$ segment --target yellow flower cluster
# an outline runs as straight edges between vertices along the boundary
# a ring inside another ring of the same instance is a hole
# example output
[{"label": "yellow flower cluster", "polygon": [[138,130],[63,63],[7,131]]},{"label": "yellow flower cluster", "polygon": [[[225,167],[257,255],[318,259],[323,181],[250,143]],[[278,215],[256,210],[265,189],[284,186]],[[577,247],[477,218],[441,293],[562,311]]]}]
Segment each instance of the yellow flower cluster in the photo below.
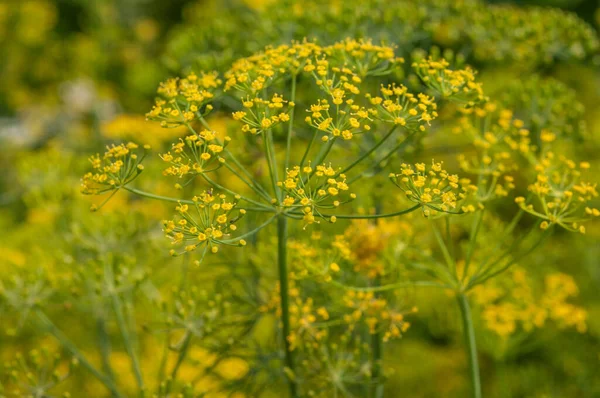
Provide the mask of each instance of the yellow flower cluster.
[{"label": "yellow flower cluster", "polygon": [[92,165],[93,172],[89,172],[84,175],[82,179],[82,193],[93,195],[100,194],[120,188],[135,179],[144,168],[141,163],[146,155],[146,151],[150,147],[145,145],[143,154],[140,156],[134,151],[139,148],[137,144],[131,142],[126,144],[113,145],[109,147],[103,156],[97,155],[90,157],[89,161]]},{"label": "yellow flower cluster", "polygon": [[[433,216],[440,212],[452,213],[467,197],[469,192],[475,192],[476,188],[466,179],[459,180],[458,175],[451,175],[442,167],[442,163],[432,161],[432,165],[428,167],[423,163],[418,163],[413,166],[408,164],[402,164],[400,174],[390,174],[391,181],[397,186],[403,190],[409,200],[421,205],[425,216]],[[475,210],[473,206],[463,206],[461,210],[464,212]]]},{"label": "yellow flower cluster", "polygon": [[336,66],[344,66],[354,71],[361,79],[371,75],[382,75],[388,73],[399,64],[403,63],[405,59],[395,56],[394,47],[379,45],[374,45],[371,40],[365,39],[361,39],[357,40],[349,38],[325,48],[324,51]]},{"label": "yellow flower cluster", "polygon": [[516,268],[511,271],[511,278],[495,279],[486,285],[480,285],[473,289],[472,293],[475,300],[481,307],[481,315],[486,327],[504,339],[516,333],[520,326],[525,332],[529,332],[536,328],[541,328],[550,320],[555,321],[560,328],[574,327],[581,333],[586,332],[586,324],[587,314],[585,310],[568,302],[569,299],[578,296],[578,288],[571,276],[561,273],[555,273],[545,276],[544,289],[536,289],[532,284],[533,279],[528,276],[524,269]]},{"label": "yellow flower cluster", "polygon": [[263,52],[258,53],[246,58],[238,59],[224,75],[226,80],[225,87],[225,91],[235,89],[247,95],[253,97],[263,90],[267,88],[281,77],[290,74],[298,74],[306,62],[309,58],[322,53],[322,48],[314,43],[305,42],[288,45],[283,45],[273,48],[268,48]]},{"label": "yellow flower cluster", "polygon": [[[357,84],[361,83],[364,77],[371,75],[382,75],[390,72],[397,65],[404,61],[400,58],[395,58],[393,47],[376,45],[367,40],[360,40],[348,39],[329,46],[322,47],[314,43],[308,42],[294,43],[290,45],[283,45],[273,48],[268,48],[263,52],[236,61],[231,68],[225,75],[225,90],[235,89],[253,97],[259,92],[269,87],[283,76],[297,75],[302,72],[313,75],[317,84],[333,97],[333,90],[339,89],[356,94],[360,93]],[[336,98],[344,98],[340,92]]]},{"label": "yellow flower cluster", "polygon": [[330,102],[326,99],[319,99],[317,103],[312,105],[307,111],[311,114],[305,118],[305,122],[319,131],[326,133],[321,139],[326,142],[331,138],[340,137],[345,140],[351,140],[356,134],[360,134],[370,130],[371,126],[367,124],[360,124],[372,120],[371,117],[375,111],[374,109],[367,109],[354,104],[354,99],[347,99],[341,108],[340,105],[346,93],[341,89],[334,89],[332,95],[335,111],[330,114]]},{"label": "yellow flower cluster", "polygon": [[384,263],[382,260],[382,252],[387,249],[396,246],[398,238],[402,236],[409,236],[413,230],[408,223],[403,221],[382,219],[378,219],[374,222],[371,220],[353,220],[352,224],[347,228],[343,236],[346,245],[342,247],[338,242],[339,249],[348,253],[347,257],[349,262],[353,265],[353,271],[364,275],[371,279],[382,276],[384,272]]},{"label": "yellow flower cluster", "polygon": [[472,154],[460,154],[457,159],[461,168],[465,173],[476,175],[478,180],[478,190],[476,196],[478,202],[483,203],[494,199],[507,197],[509,192],[515,189],[515,178],[510,174],[517,172],[524,160],[527,165],[534,161],[537,150],[535,145],[533,145],[530,131],[524,128],[523,121],[515,118],[512,111],[505,109],[500,109],[495,103],[489,102],[484,105],[461,110],[462,115],[459,119],[457,126],[453,129],[453,133],[465,135],[471,142],[476,151]]},{"label": "yellow flower cluster", "polygon": [[162,127],[176,127],[184,124],[188,124],[201,116],[205,115],[213,109],[210,103],[214,97],[216,90],[221,86],[222,81],[218,76],[217,72],[212,72],[206,73],[202,72],[199,76],[193,73],[182,79],[172,78],[160,84],[158,90],[158,94],[164,99],[157,99],[155,104],[151,111],[145,115],[150,120],[160,121]]},{"label": "yellow flower cluster", "polygon": [[[305,343],[310,347],[316,348],[321,341],[328,335],[328,328],[324,323],[330,319],[330,315],[327,309],[322,306],[316,307],[313,298],[302,299],[301,290],[292,278],[289,285],[290,308],[290,334],[286,337],[290,345],[290,350],[295,350],[301,347],[305,347]],[[278,282],[275,288],[269,294],[268,301],[259,307],[259,311],[264,313],[269,312],[274,312],[279,318],[281,315],[281,310],[280,287]]]},{"label": "yellow flower cluster", "polygon": [[[311,224],[316,222],[316,217],[326,218],[321,214],[320,210],[325,209],[333,209],[338,207],[355,199],[356,195],[348,192],[349,188],[346,182],[346,176],[329,165],[319,165],[314,168],[309,165],[304,167],[296,166],[286,171],[286,179],[277,183],[278,186],[282,188],[286,195],[281,204],[287,208],[295,208],[302,211],[303,219],[306,224]],[[331,216],[327,219],[331,222],[336,222],[336,216]]]},{"label": "yellow flower cluster", "polygon": [[426,85],[444,98],[449,98],[456,102],[464,103],[465,105],[472,106],[480,102],[484,102],[488,98],[483,94],[482,84],[475,81],[475,72],[469,67],[462,69],[455,70],[449,69],[449,63],[444,59],[435,60],[430,57],[413,63],[413,67],[417,74]]},{"label": "yellow flower cluster", "polygon": [[[209,250],[213,253],[217,253],[219,249],[218,245],[244,246],[246,243],[243,239],[237,240],[230,238],[231,233],[237,230],[236,222],[247,212],[243,209],[234,213],[237,202],[230,202],[224,194],[215,195],[211,192],[204,192],[200,195],[194,197],[191,205],[181,203],[175,208],[180,215],[176,219],[163,221],[163,229],[166,235],[171,239],[173,244],[186,244],[184,248],[185,252],[193,251],[199,247],[204,248],[203,255]],[[177,255],[176,250],[171,250],[171,255]],[[190,205],[195,211],[191,212]]]},{"label": "yellow flower cluster", "polygon": [[304,301],[298,294],[294,299],[290,306],[290,326],[292,330],[287,338],[292,350],[296,349],[300,342],[311,344],[315,349],[321,340],[327,335],[327,328],[318,325],[319,321],[323,322],[329,320],[329,313],[325,307],[314,308],[314,303],[312,298],[308,298]]},{"label": "yellow flower cluster", "polygon": [[367,325],[370,334],[382,333],[384,343],[394,338],[400,338],[409,328],[410,324],[405,318],[406,314],[416,313],[417,309],[414,307],[408,311],[402,312],[392,309],[386,299],[378,297],[372,292],[357,292],[350,290],[343,297],[344,306],[351,311],[349,314],[344,315],[344,320],[352,329],[361,324]]},{"label": "yellow flower cluster", "polygon": [[243,123],[242,131],[255,135],[270,129],[281,123],[290,121],[290,117],[289,113],[295,104],[286,100],[281,95],[276,94],[269,100],[261,99],[260,97],[246,98],[242,102],[245,111],[237,111],[232,114],[233,118]]},{"label": "yellow flower cluster", "polygon": [[425,124],[430,125],[430,122],[438,116],[437,107],[432,98],[426,95],[421,93],[416,96],[408,92],[407,88],[402,85],[390,84],[392,85],[382,86],[381,91],[382,96],[376,96],[366,95],[371,104],[375,106],[375,110],[373,113],[378,120],[395,125],[399,125],[411,130],[425,131]]},{"label": "yellow flower cluster", "polygon": [[160,155],[161,159],[171,165],[163,171],[165,175],[182,177],[188,174],[196,175],[217,170],[226,160],[220,156],[231,139],[226,136],[223,143],[219,142],[215,131],[204,130],[199,133],[187,136],[185,139],[179,139],[179,142],[172,145],[172,151]]},{"label": "yellow flower cluster", "polygon": [[589,169],[590,165],[586,162],[577,163],[561,155],[557,156],[552,152],[547,152],[536,167],[537,174],[535,182],[529,186],[529,191],[536,200],[529,200],[522,196],[515,199],[516,203],[526,212],[542,219],[541,228],[546,229],[556,224],[570,231],[577,231],[585,234],[585,228],[581,223],[591,218],[600,216],[600,210],[588,206],[588,202],[599,196],[595,185],[581,179],[582,170]]}]

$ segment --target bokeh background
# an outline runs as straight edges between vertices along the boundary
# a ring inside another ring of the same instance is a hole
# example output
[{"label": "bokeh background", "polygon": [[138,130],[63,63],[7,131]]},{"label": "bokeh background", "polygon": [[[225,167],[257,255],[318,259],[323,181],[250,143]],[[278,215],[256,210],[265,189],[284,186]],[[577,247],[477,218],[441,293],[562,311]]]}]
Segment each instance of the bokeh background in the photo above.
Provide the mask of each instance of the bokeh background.
[{"label": "bokeh background", "polygon": [[[475,0],[380,1],[211,0],[4,0],[0,4],[0,276],[3,297],[0,303],[0,361],[9,364],[21,355],[33,364],[46,352],[63,354],[54,366],[63,374],[70,356],[43,329],[44,324],[33,307],[46,301],[46,313],[93,362],[100,364],[110,327],[102,301],[77,301],[88,283],[103,272],[94,259],[114,252],[123,254],[130,262],[120,276],[134,284],[151,274],[152,284],[144,284],[139,294],[152,298],[185,282],[202,285],[207,277],[194,272],[191,259],[170,257],[158,222],[172,210],[159,202],[130,201],[118,196],[107,205],[101,218],[89,211],[92,199],[79,194],[79,179],[88,166],[87,157],[112,141],[133,140],[164,149],[173,138],[186,134],[178,129],[166,130],[146,121],[144,115],[151,107],[159,81],[185,71],[226,68],[232,61],[266,47],[308,37],[327,44],[349,37],[366,37],[398,45],[398,56],[408,56],[416,49],[458,53],[476,68],[487,92],[504,95],[533,117],[545,118],[544,90],[550,90],[574,119],[569,121],[581,138],[580,153],[599,171],[600,129],[600,2],[592,0],[479,1]],[[600,227],[591,224],[586,235],[562,235],[533,257],[526,274],[533,286],[542,284],[550,271],[571,275],[576,285],[572,303],[587,313],[586,328],[550,326],[516,333],[506,340],[482,326],[478,335],[486,397],[600,397]],[[443,292],[427,291],[411,293],[420,308],[409,332],[386,352],[385,362],[394,371],[386,387],[404,397],[463,397],[468,386],[461,338],[453,301]],[[247,372],[247,364],[239,358],[221,362],[195,382],[209,392],[216,384],[235,381]],[[53,390],[56,395],[69,390],[73,397],[103,397],[102,386],[79,367]],[[142,348],[144,372],[153,373],[161,347],[154,347],[150,335],[161,328],[144,315],[136,327],[137,343]],[[191,375],[213,362],[209,350],[194,348],[181,372]],[[116,342],[110,361],[116,374],[129,372],[129,363]],[[133,375],[119,378],[127,392],[136,389]],[[152,182],[155,192],[168,191],[168,180]],[[152,306],[139,304],[138,314],[152,314]],[[501,288],[513,289],[518,277],[513,275]],[[225,271],[215,268],[213,278],[223,277]],[[513,300],[522,304],[523,297],[515,293]],[[20,285],[30,286],[14,295]],[[281,396],[274,390],[264,396]]]}]

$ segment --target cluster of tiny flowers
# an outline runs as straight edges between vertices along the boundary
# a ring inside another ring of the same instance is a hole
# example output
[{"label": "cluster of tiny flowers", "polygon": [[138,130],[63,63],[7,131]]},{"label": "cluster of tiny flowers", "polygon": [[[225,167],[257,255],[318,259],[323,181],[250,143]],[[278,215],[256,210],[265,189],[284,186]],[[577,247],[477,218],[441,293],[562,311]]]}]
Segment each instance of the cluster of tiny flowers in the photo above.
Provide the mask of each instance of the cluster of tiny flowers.
[{"label": "cluster of tiny flowers", "polygon": [[[472,186],[469,180],[464,179],[460,180],[458,175],[450,175],[442,167],[442,162],[432,162],[432,165],[428,167],[423,163],[419,163],[414,165],[402,164],[400,174],[390,174],[390,178],[394,184],[403,190],[409,200],[421,205],[425,216],[432,216],[440,212],[452,213],[467,197],[469,192],[476,192],[476,187]],[[474,211],[476,209],[471,205],[461,207],[462,212]]]},{"label": "cluster of tiny flowers", "polygon": [[[165,234],[171,239],[173,244],[185,244],[184,250],[188,252],[195,250],[199,247],[204,249],[203,255],[209,248],[212,253],[217,253],[221,244],[237,246],[243,246],[247,243],[243,239],[237,240],[230,238],[231,233],[237,229],[236,223],[246,212],[243,208],[234,213],[236,202],[228,201],[225,194],[214,195],[210,192],[205,192],[193,198],[193,204],[179,204],[176,208],[179,215],[176,219],[162,221]],[[182,254],[171,249],[172,255]],[[194,213],[190,207],[196,211]]]},{"label": "cluster of tiny flowers", "polygon": [[519,325],[524,331],[529,332],[536,328],[542,328],[550,321],[554,321],[561,328],[575,327],[581,333],[586,331],[587,312],[582,308],[568,302],[568,300],[578,295],[578,288],[572,277],[562,273],[552,273],[545,277],[543,290],[534,288],[532,281],[523,268],[516,268],[511,273],[511,277],[500,280],[495,280],[488,284],[480,285],[473,289],[472,293],[475,300],[482,308],[481,316],[486,327],[500,337],[506,339],[517,332]]},{"label": "cluster of tiny flowers", "polygon": [[[303,219],[306,224],[312,224],[316,222],[316,217],[326,218],[319,210],[326,209],[333,209],[356,198],[355,194],[349,192],[349,187],[346,182],[346,176],[329,165],[319,165],[314,168],[309,165],[304,167],[296,166],[287,170],[285,181],[276,184],[283,189],[286,195],[281,204],[287,208],[297,208],[303,215]],[[326,219],[332,222],[336,222],[336,216],[330,216]]]},{"label": "cluster of tiny flowers", "polygon": [[144,167],[141,163],[145,156],[149,146],[144,146],[144,152],[141,156],[134,152],[139,146],[131,142],[126,144],[113,145],[109,147],[103,156],[97,155],[90,157],[89,161],[92,165],[93,171],[85,174],[82,179],[82,193],[93,195],[99,194],[119,188],[125,185],[137,177]]},{"label": "cluster of tiny flowers", "polygon": [[314,303],[312,298],[308,298],[303,300],[298,294],[293,300],[290,306],[290,326],[292,330],[287,337],[291,350],[297,349],[299,343],[302,342],[309,344],[316,348],[321,340],[327,336],[327,328],[317,325],[319,321],[323,322],[329,320],[330,315],[325,307],[314,308]]},{"label": "cluster of tiny flowers", "polygon": [[358,76],[363,78],[370,75],[381,75],[390,71],[398,64],[402,64],[405,59],[395,56],[394,47],[373,44],[371,40],[359,39],[361,40],[347,39],[325,48],[325,51],[334,62],[339,65],[344,65],[348,68],[352,69]]},{"label": "cluster of tiny flowers", "polygon": [[535,182],[529,186],[528,190],[536,200],[529,200],[521,196],[515,199],[516,203],[526,212],[542,219],[541,228],[546,229],[556,224],[570,231],[577,231],[585,234],[585,228],[581,223],[591,218],[600,216],[600,210],[589,207],[588,203],[599,195],[595,185],[581,179],[582,170],[589,169],[590,165],[586,162],[577,163],[562,156],[556,157],[553,152],[548,152],[536,167],[537,174]]},{"label": "cluster of tiny flowers", "polygon": [[[333,101],[335,105],[335,112],[330,113],[330,102],[326,99],[319,99],[317,103],[312,105],[307,111],[311,114],[305,118],[305,122],[314,128],[326,134],[322,137],[322,141],[327,141],[331,138],[335,138],[340,137],[345,140],[351,140],[356,134],[360,134],[371,129],[370,125],[361,123],[372,120],[370,116],[374,113],[374,109],[367,109],[354,104],[354,100],[350,99],[346,100],[344,106],[340,108],[338,105],[342,103],[341,100],[344,96],[342,89],[336,89],[332,92],[340,97],[333,96]],[[339,104],[337,103],[339,98]]]},{"label": "cluster of tiny flowers", "polygon": [[461,102],[467,105],[472,106],[476,104],[487,100],[483,92],[481,83],[475,82],[475,72],[468,67],[456,70],[449,69],[449,62],[443,59],[435,60],[430,57],[416,62],[412,65],[418,75],[426,85],[444,98],[451,98],[456,102]]},{"label": "cluster of tiny flowers", "polygon": [[384,298],[378,297],[372,292],[356,292],[351,290],[346,293],[343,298],[344,306],[351,311],[349,314],[344,315],[344,320],[352,329],[357,327],[361,323],[367,326],[370,334],[381,333],[383,336],[383,341],[386,342],[392,339],[401,337],[410,327],[410,323],[406,321],[405,316],[408,314],[418,312],[414,307],[408,311],[403,312],[392,309],[389,304]]},{"label": "cluster of tiny flowers", "polygon": [[382,97],[367,94],[367,98],[371,104],[375,106],[375,112],[376,118],[384,122],[402,126],[412,130],[425,131],[425,124],[430,125],[430,122],[438,116],[437,107],[432,98],[424,94],[415,95],[408,92],[407,88],[402,85],[391,84],[386,86],[382,85],[381,90]]},{"label": "cluster of tiny flowers", "polygon": [[385,269],[384,261],[382,261],[382,252],[391,247],[395,247],[399,238],[404,237],[408,238],[412,232],[410,226],[407,222],[393,219],[377,219],[376,222],[369,220],[354,220],[344,233],[343,240],[338,239],[334,242],[342,254],[347,253],[347,258],[351,265],[353,271],[372,279],[383,276]]},{"label": "cluster of tiny flowers", "polygon": [[267,88],[282,75],[290,74],[297,74],[304,65],[307,60],[316,54],[322,54],[322,48],[314,43],[304,42],[290,45],[282,45],[275,48],[268,48],[263,52],[244,58],[237,60],[225,74],[225,91],[235,89],[248,95],[255,96],[259,92]]},{"label": "cluster of tiny flowers", "polygon": [[172,150],[160,156],[162,160],[170,164],[168,168],[164,170],[164,175],[183,177],[188,174],[196,175],[217,170],[226,161],[220,155],[230,141],[230,137],[224,137],[224,144],[219,141],[214,131],[204,130],[199,133],[187,136],[185,139],[179,139],[178,143],[172,144]]},{"label": "cluster of tiny flowers", "polygon": [[176,78],[172,78],[160,84],[158,92],[164,99],[157,99],[155,104],[151,111],[145,115],[150,120],[160,121],[162,127],[176,127],[184,124],[188,124],[212,110],[212,105],[209,104],[215,96],[215,92],[221,86],[222,81],[216,72],[203,73],[198,76],[194,73],[189,74],[186,78],[180,79]]},{"label": "cluster of tiny flowers", "polygon": [[233,118],[243,123],[242,132],[248,132],[254,135],[258,134],[274,127],[280,123],[287,122],[291,119],[289,113],[295,104],[286,100],[280,95],[274,94],[270,100],[262,99],[258,97],[242,99],[242,104],[245,110],[243,111],[237,111],[232,114]]}]

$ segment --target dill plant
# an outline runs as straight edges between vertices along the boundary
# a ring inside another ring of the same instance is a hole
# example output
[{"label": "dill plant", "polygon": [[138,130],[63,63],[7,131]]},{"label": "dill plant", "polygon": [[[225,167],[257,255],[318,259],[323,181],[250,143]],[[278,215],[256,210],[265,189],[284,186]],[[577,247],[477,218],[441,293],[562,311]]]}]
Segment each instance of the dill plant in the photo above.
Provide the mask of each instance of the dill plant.
[{"label": "dill plant", "polygon": [[[524,63],[527,68],[591,59],[599,44],[591,29],[569,13],[532,7],[489,6],[479,2],[402,1],[383,7],[381,1],[344,2],[341,9],[313,2],[287,1],[259,12],[244,10],[242,21],[211,18],[200,33],[195,26],[185,26],[171,43],[171,67],[194,64],[223,67],[241,55],[253,55],[259,46],[316,36],[329,45],[342,31],[402,42],[395,48],[348,41],[350,48],[304,43],[249,57],[224,74],[205,71],[165,83],[158,92],[163,98],[148,117],[166,123],[148,128],[139,116],[118,120],[106,128],[106,137],[133,139],[158,145],[166,137],[185,136],[161,156],[181,195],[142,191],[140,174],[159,173],[141,163],[149,148],[129,142],[109,147],[108,155],[92,157],[93,172],[84,177],[85,193],[108,195],[93,209],[119,207],[130,211],[141,203],[120,201],[124,191],[174,204],[176,215],[165,220],[163,229],[175,244],[172,254],[209,263],[214,253],[228,254],[227,246],[249,246],[237,258],[261,268],[278,257],[288,261],[278,263],[280,284],[265,298],[254,297],[261,313],[273,313],[287,321],[289,331],[280,338],[289,366],[281,366],[293,389],[300,385],[299,394],[382,396],[387,374],[382,358],[384,343],[405,333],[416,310],[401,299],[407,287],[435,287],[454,292],[463,316],[475,396],[481,395],[470,301],[481,305],[482,324],[500,337],[503,346],[518,327],[528,331],[552,321],[584,331],[586,312],[566,302],[578,291],[567,275],[551,274],[545,279],[541,305],[518,307],[535,299],[525,294],[523,270],[541,244],[564,231],[585,232],[585,222],[599,214],[590,203],[596,199],[596,186],[585,181],[589,163],[569,160],[579,158],[569,139],[584,140],[583,110],[571,89],[543,78],[529,78],[502,93],[482,92],[471,71],[444,52],[451,66],[432,50],[433,60],[416,57],[404,64],[397,56],[409,57],[413,48],[434,45],[456,49],[479,67],[504,61]],[[131,311],[150,279],[146,269],[131,259],[142,253],[156,261],[161,255],[145,246],[131,257],[108,254],[126,252],[133,241],[153,242],[153,236],[137,235],[133,226],[142,222],[128,213],[99,219],[89,231],[69,230],[65,238],[73,247],[67,251],[81,267],[69,274],[70,282],[38,273],[0,285],[1,301],[19,312],[19,327],[30,317],[59,339],[62,348],[115,395],[194,396],[194,386],[178,381],[198,339],[223,351],[237,346],[214,332],[229,322],[249,328],[247,297],[235,300],[235,311],[226,299],[239,285],[209,293],[188,287],[179,289],[152,311],[160,320],[151,326],[165,331],[164,349],[178,355],[174,368],[163,362],[157,380],[147,380],[144,358],[137,358],[141,336]],[[63,296],[66,285],[80,314],[94,313],[102,343],[95,347],[103,360],[100,370],[51,318],[50,297]],[[33,351],[25,361],[19,356],[4,369],[18,382],[30,393],[50,394],[67,376],[64,365],[49,381],[48,374],[59,361]],[[427,150],[436,141],[458,143],[461,156],[432,162]],[[244,346],[241,351],[257,350],[248,378],[255,376],[279,355]],[[114,332],[127,354],[112,371],[106,343]],[[497,305],[497,291],[507,280],[496,277],[506,270],[511,278],[507,305]],[[13,77],[1,93],[12,102],[22,97],[7,95],[26,82]],[[122,392],[113,375],[131,370],[134,375]],[[118,331],[101,330],[124,310],[127,320],[118,322]],[[240,24],[257,40],[236,40]],[[345,77],[331,87],[321,73]],[[259,391],[232,382],[228,387],[253,394]],[[204,374],[217,365],[191,361]],[[334,235],[328,225],[347,225],[341,234]],[[271,228],[277,228],[275,246],[268,240]],[[62,204],[67,187],[51,200]],[[239,128],[222,127],[223,115]],[[62,166],[62,154],[45,162]],[[161,211],[149,204],[145,212],[154,216]],[[268,18],[271,24],[255,24],[256,18]],[[305,58],[286,50],[309,51]],[[232,278],[249,278],[231,269]],[[506,209],[514,210],[513,218],[505,219]],[[28,203],[40,194],[33,188]],[[71,213],[69,222],[85,216]],[[198,34],[209,35],[201,40],[190,40]],[[526,35],[514,27],[527,25]],[[416,98],[416,116],[409,105]],[[389,174],[392,184],[378,179]],[[453,135],[441,128],[451,124]],[[45,257],[60,256],[49,249]],[[363,51],[375,62],[366,63]],[[288,315],[282,310],[287,297]],[[257,231],[268,237],[259,241]],[[438,120],[437,112],[450,119]],[[454,77],[437,75],[450,71]]]},{"label": "dill plant", "polygon": [[[387,302],[379,295],[405,286],[432,286],[454,291],[462,317],[474,397],[482,396],[474,328],[467,294],[474,288],[506,270],[539,246],[556,226],[585,233],[583,222],[599,213],[586,203],[598,196],[594,186],[582,180],[582,172],[590,166],[585,161],[578,164],[551,150],[558,136],[546,129],[530,131],[509,109],[502,109],[486,96],[471,67],[454,68],[442,57],[415,57],[412,66],[427,93],[412,94],[406,86],[387,82],[386,77],[394,75],[405,60],[396,56],[392,47],[348,39],[326,47],[308,41],[278,46],[236,61],[225,73],[203,71],[161,83],[157,93],[161,96],[147,116],[167,128],[185,127],[190,134],[173,144],[170,151],[159,156],[168,164],[163,174],[177,178],[176,188],[192,193],[189,199],[161,196],[130,186],[143,170],[137,145],[130,143],[111,147],[104,156],[91,158],[94,171],[83,176],[83,193],[94,194],[124,190],[143,197],[177,203],[175,218],[163,222],[165,232],[175,246],[171,254],[197,253],[200,262],[226,246],[247,246],[247,240],[271,224],[276,224],[278,288],[274,307],[279,308],[283,351],[283,372],[287,377],[291,396],[317,393],[313,390],[303,391],[299,385],[298,330],[310,331],[309,340],[321,341],[327,333],[311,329],[319,317],[326,325],[330,315],[325,307],[313,309],[313,300],[303,301],[295,292],[294,279],[290,279],[289,222],[302,228],[293,228],[294,236],[318,224],[354,220],[376,220],[399,217],[419,210],[432,229],[428,234],[439,247],[433,252],[409,248],[394,260],[416,274],[424,272],[427,277],[397,281],[398,275],[379,271],[367,278],[367,286],[353,285],[336,277],[341,265],[334,263],[311,267],[307,275],[348,292],[345,301],[358,318],[342,318],[350,326],[364,315],[370,335],[370,381],[366,394],[383,395],[382,342],[398,336],[408,327],[403,314],[379,313],[380,318],[366,315],[383,311]],[[395,201],[388,212],[350,211],[365,176],[382,174],[389,160],[423,138],[438,115],[438,104],[445,104],[460,116],[453,133],[465,137],[476,155],[459,155],[458,162],[464,176],[448,173],[441,162],[401,164],[399,171],[388,176],[399,189],[402,199]],[[486,212],[518,190],[514,174],[535,181],[527,187],[529,194],[512,199],[516,214],[493,250],[479,247],[477,238]],[[450,225],[455,216],[473,219],[465,247],[454,248]],[[518,222],[526,212],[542,220],[529,228],[534,240],[527,248],[520,245],[528,240],[518,236],[507,246]],[[233,138],[210,127],[214,112],[229,112],[239,127]],[[254,227],[242,227],[249,214],[258,214]],[[197,192],[193,181],[203,179],[202,191]],[[237,180],[243,188],[228,188]],[[340,251],[342,241],[331,247]],[[307,313],[298,318],[298,308]],[[444,234],[438,224],[446,225]],[[294,150],[304,143],[304,150]]]}]

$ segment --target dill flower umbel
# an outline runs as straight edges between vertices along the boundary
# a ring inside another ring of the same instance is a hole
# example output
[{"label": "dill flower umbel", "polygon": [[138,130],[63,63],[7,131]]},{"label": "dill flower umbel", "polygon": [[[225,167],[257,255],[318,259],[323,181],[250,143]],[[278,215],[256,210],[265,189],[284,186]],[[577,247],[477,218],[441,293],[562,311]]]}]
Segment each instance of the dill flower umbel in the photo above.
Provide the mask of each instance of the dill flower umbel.
[{"label": "dill flower umbel", "polygon": [[215,171],[221,167],[225,160],[221,155],[228,144],[231,140],[230,137],[226,136],[223,143],[219,141],[214,131],[204,130],[196,134],[190,135],[183,139],[179,139],[178,143],[172,144],[172,151],[161,155],[162,160],[172,165],[164,170],[164,175],[183,177],[189,174],[194,175]]},{"label": "dill flower umbel", "polygon": [[537,174],[535,182],[530,185],[528,189],[535,200],[519,196],[514,201],[526,212],[543,220],[539,227],[546,229],[556,224],[567,230],[585,233],[585,226],[581,224],[593,217],[600,217],[600,211],[589,206],[589,202],[598,196],[596,185],[582,180],[582,172],[590,167],[588,162],[577,163],[563,156],[557,156],[552,152],[548,152],[536,168]]},{"label": "dill flower umbel", "polygon": [[437,105],[431,97],[421,93],[417,95],[408,92],[407,86],[392,84],[385,86],[381,86],[381,96],[372,96],[368,93],[366,96],[370,103],[375,106],[375,110],[371,112],[378,120],[395,125],[399,125],[410,130],[415,130],[424,131],[438,115],[437,111]]},{"label": "dill flower umbel", "polygon": [[414,165],[402,164],[400,174],[390,174],[390,179],[395,185],[403,190],[407,198],[411,201],[420,204],[423,210],[424,216],[434,216],[440,212],[447,213],[457,213],[461,211],[469,211],[469,207],[460,208],[460,204],[466,199],[469,193],[476,190],[476,187],[472,186],[468,180],[460,180],[458,175],[450,175],[447,171],[442,168],[442,163],[432,161],[432,165],[428,167],[423,163],[418,163]]},{"label": "dill flower umbel", "polygon": [[552,273],[545,276],[540,286],[536,286],[532,277],[525,269],[519,267],[512,270],[509,278],[478,286],[472,292],[475,302],[481,306],[481,316],[486,328],[490,330],[503,339],[507,339],[521,331],[530,332],[537,328],[541,328],[552,321],[560,328],[574,328],[582,334],[586,331],[587,310],[569,302],[578,295],[579,291],[575,282],[572,277],[563,273]]},{"label": "dill flower umbel", "polygon": [[295,103],[285,100],[280,94],[274,94],[271,99],[263,99],[257,96],[253,98],[248,97],[242,100],[245,111],[237,111],[233,113],[233,119],[243,123],[242,132],[248,132],[254,135],[259,134],[269,129],[273,128],[279,124],[290,120],[289,114]]},{"label": "dill flower umbel", "polygon": [[137,153],[138,145],[131,142],[129,143],[109,146],[103,156],[98,155],[92,156],[89,160],[92,166],[93,172],[89,172],[84,175],[82,179],[82,193],[92,195],[100,194],[118,189],[126,185],[135,179],[142,171],[144,167],[141,163],[145,156],[149,146],[144,146],[142,156]]},{"label": "dill flower umbel", "polygon": [[222,85],[222,81],[218,76],[217,72],[200,73],[200,77],[193,72],[186,77],[182,79],[173,78],[161,83],[157,93],[164,99],[157,99],[155,104],[151,111],[146,114],[147,119],[160,121],[162,127],[176,127],[194,121],[201,115],[205,115],[213,109],[210,103],[215,95],[216,90]]},{"label": "dill flower umbel", "polygon": [[340,172],[341,168],[335,169],[330,165],[319,165],[314,168],[309,165],[304,167],[296,166],[287,170],[285,180],[276,184],[283,189],[286,195],[281,204],[285,207],[300,210],[303,215],[303,219],[306,224],[312,224],[316,222],[316,216],[332,222],[336,222],[336,216],[325,217],[320,210],[327,209],[334,209],[355,199],[356,195],[353,193],[349,193],[349,187],[346,181],[346,175]]},{"label": "dill flower umbel", "polygon": [[486,101],[487,97],[484,95],[481,83],[475,81],[475,72],[469,67],[462,69],[453,70],[449,68],[449,63],[445,59],[435,60],[430,57],[416,62],[412,65],[423,82],[437,93],[444,98],[452,98],[453,101],[463,103],[472,106],[480,102]]},{"label": "dill flower umbel", "polygon": [[[209,250],[213,253],[217,253],[220,245],[244,246],[246,242],[242,239],[232,239],[231,235],[237,228],[236,222],[246,214],[246,210],[236,208],[237,202],[228,200],[226,195],[206,191],[193,198],[191,204],[181,203],[175,208],[180,216],[172,220],[163,220],[164,232],[171,239],[173,244],[185,244],[184,252],[194,251],[199,247],[203,249],[202,256]],[[177,255],[173,249],[170,254]]]}]

